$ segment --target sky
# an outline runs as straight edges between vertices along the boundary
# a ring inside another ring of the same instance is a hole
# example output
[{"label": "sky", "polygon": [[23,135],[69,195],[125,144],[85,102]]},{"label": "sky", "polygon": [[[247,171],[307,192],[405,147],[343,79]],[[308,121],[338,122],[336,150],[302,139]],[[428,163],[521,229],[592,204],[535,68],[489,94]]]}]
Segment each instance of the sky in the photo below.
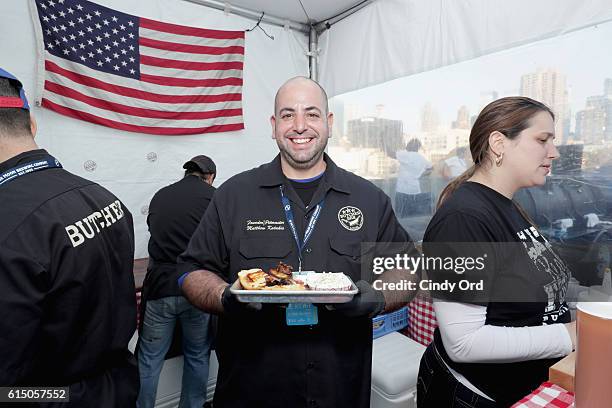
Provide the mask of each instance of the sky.
[{"label": "sky", "polygon": [[449,126],[451,121],[456,119],[457,111],[461,105],[467,105],[471,115],[477,114],[485,98],[481,93],[495,90],[501,96],[518,95],[521,75],[541,69],[553,68],[565,74],[572,114],[572,131],[576,111],[584,108],[588,96],[603,94],[603,83],[605,78],[612,78],[612,23],[606,23],[545,40],[514,48],[420,74],[413,75],[337,96],[345,105],[355,103],[363,106],[367,112],[374,113],[376,104],[385,104],[384,117],[403,120],[405,132],[410,133],[420,130],[420,112],[426,102],[431,102],[438,112],[442,125]]}]

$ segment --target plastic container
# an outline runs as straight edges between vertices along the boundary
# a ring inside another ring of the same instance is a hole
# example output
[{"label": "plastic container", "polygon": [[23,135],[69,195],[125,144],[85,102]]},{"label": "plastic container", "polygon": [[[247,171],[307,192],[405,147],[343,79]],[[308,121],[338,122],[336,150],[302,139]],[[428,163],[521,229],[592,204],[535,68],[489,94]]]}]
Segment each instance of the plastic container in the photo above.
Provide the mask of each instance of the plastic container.
[{"label": "plastic container", "polygon": [[426,347],[407,337],[397,332],[393,332],[373,341],[371,393],[370,408],[416,408],[417,380],[420,361]]},{"label": "plastic container", "polygon": [[408,326],[408,306],[405,306],[393,312],[377,316],[372,319],[373,323],[373,338],[376,339],[386,334],[400,330]]},{"label": "plastic container", "polygon": [[612,377],[612,302],[579,302],[577,308],[577,349],[575,381],[576,408],[609,408],[612,400],[612,389],[609,384]]}]

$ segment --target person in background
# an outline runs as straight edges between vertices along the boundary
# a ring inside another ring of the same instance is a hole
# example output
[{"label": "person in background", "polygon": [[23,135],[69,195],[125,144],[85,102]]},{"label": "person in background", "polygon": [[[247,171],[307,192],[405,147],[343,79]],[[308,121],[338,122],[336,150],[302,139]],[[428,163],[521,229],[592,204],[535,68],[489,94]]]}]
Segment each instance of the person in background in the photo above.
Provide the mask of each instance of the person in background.
[{"label": "person in background", "polygon": [[183,367],[182,384],[179,408],[201,408],[206,400],[211,342],[210,315],[194,307],[183,295],[178,285],[177,256],[185,250],[190,239],[212,199],[215,189],[212,184],[216,176],[216,165],[208,156],[199,155],[184,163],[185,175],[181,180],[159,190],[151,200],[147,221],[150,233],[149,249],[149,264],[143,285],[144,311],[143,325],[139,340],[138,357],[141,386],[137,407],[142,408],[154,408],[159,378],[166,354],[171,346],[175,325],[179,322],[182,335]]},{"label": "person in background", "polygon": [[[484,407],[508,407],[530,393],[548,378],[548,368],[575,348],[575,323],[570,323],[570,314],[565,298],[570,276],[570,271],[512,197],[520,188],[544,185],[552,163],[559,155],[554,143],[554,114],[544,104],[525,97],[509,97],[497,100],[486,106],[476,120],[470,134],[470,149],[474,164],[445,188],[440,197],[437,210],[427,228],[423,242],[425,255],[464,259],[470,248],[488,248],[495,251],[485,275],[485,300],[460,292],[434,294],[434,306],[439,327],[421,360],[418,383],[418,408],[455,406]],[[433,281],[441,281],[448,276],[437,270],[427,270]],[[461,278],[469,278],[473,272],[466,272]]]},{"label": "person in background", "polygon": [[464,173],[467,169],[470,161],[469,154],[469,149],[466,147],[457,147],[451,156],[444,160],[442,171],[442,176],[449,182]]},{"label": "person in background", "polygon": [[60,162],[35,144],[36,124],[30,111],[21,82],[4,70],[0,70],[0,387],[68,387],[63,399],[52,403],[37,402],[34,406],[99,407],[134,407],[138,391],[138,374],[136,360],[127,348],[136,327],[136,301],[133,271],[134,239],[132,216],[119,199],[100,185],[72,174],[62,168]]},{"label": "person in background", "polygon": [[399,162],[399,172],[396,185],[395,207],[398,217],[402,218],[415,215],[430,213],[431,209],[431,198],[430,193],[421,193],[420,179],[426,171],[432,168],[431,164],[419,151],[422,145],[418,139],[414,138],[407,143],[405,150],[396,151],[396,158]]},{"label": "person in background", "polygon": [[[400,250],[415,256],[414,245],[395,217],[388,197],[371,183],[339,167],[324,152],[334,117],[328,109],[327,96],[319,84],[305,77],[297,77],[287,81],[277,92],[271,126],[280,154],[271,162],[232,177],[219,188],[184,253],[179,257],[179,270],[183,271],[182,288],[187,298],[199,308],[219,314],[217,349],[219,368],[213,405],[217,408],[248,407],[276,408],[299,407],[368,408],[370,403],[372,345],[372,317],[384,311],[392,311],[404,305],[415,293],[409,290],[377,290],[372,285],[374,278],[383,282],[403,282],[417,280],[419,275],[404,269],[393,269],[374,276],[370,257],[372,253]],[[298,271],[342,271],[354,281],[359,291],[350,302],[334,305],[314,304],[263,304],[258,308],[239,302],[229,289],[241,269],[260,268],[265,271],[278,265],[280,260]],[[360,245],[365,242],[378,242],[382,247],[363,254]]]}]

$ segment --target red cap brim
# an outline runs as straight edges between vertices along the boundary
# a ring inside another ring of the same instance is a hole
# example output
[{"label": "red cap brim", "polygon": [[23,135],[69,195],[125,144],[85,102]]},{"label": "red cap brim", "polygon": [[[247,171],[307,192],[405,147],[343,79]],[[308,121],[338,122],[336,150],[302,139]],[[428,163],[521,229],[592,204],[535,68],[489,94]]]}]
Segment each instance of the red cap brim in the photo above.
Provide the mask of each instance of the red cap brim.
[{"label": "red cap brim", "polygon": [[0,97],[0,108],[23,108],[24,106],[24,102],[21,98],[15,97]]}]

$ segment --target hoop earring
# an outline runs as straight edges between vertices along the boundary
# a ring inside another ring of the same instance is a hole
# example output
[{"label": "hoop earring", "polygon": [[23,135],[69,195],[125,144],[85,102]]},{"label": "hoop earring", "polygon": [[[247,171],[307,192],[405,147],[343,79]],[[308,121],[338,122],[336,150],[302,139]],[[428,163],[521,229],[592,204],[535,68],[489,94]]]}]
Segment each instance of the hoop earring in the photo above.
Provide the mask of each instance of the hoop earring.
[{"label": "hoop earring", "polygon": [[501,167],[503,160],[503,152],[498,155],[497,155],[495,159],[495,163],[497,167]]}]

